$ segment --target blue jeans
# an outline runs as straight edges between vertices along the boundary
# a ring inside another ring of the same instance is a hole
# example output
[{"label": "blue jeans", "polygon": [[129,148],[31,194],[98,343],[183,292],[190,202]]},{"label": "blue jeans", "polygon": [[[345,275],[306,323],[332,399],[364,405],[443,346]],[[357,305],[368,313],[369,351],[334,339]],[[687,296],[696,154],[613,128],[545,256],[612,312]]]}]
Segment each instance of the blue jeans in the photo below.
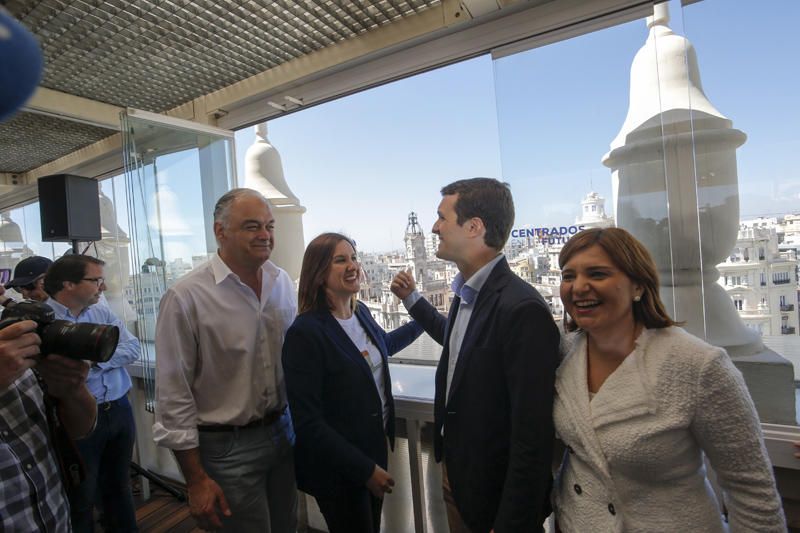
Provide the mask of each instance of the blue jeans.
[{"label": "blue jeans", "polygon": [[126,395],[117,400],[108,404],[98,405],[98,416],[95,431],[89,436],[76,442],[79,451],[86,467],[86,479],[79,489],[71,497],[71,514],[73,531],[77,533],[90,533],[94,531],[93,506],[98,505],[103,513],[103,523],[105,531],[122,532],[138,532],[132,495],[129,469],[135,437],[135,427],[131,406]]},{"label": "blue jeans", "polygon": [[221,488],[231,509],[231,517],[222,517],[223,528],[219,531],[228,531],[238,533],[295,533],[297,518],[297,501],[293,454],[294,435],[288,408],[279,421],[265,427],[254,427],[222,432],[199,432],[199,450],[203,466],[207,473]]}]

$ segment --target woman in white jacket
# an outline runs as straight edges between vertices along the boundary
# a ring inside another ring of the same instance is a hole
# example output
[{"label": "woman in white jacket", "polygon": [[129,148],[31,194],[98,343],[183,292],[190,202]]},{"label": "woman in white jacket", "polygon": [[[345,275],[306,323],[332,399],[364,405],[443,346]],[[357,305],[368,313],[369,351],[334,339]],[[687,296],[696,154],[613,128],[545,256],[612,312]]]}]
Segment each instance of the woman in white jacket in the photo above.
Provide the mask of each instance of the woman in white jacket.
[{"label": "woman in white jacket", "polygon": [[[554,489],[554,506],[558,527],[565,533],[619,531],[665,532],[686,531],[721,532],[726,531],[781,532],[787,529],[754,407],[741,375],[724,351],[706,343],[677,327],[667,314],[660,299],[655,264],[646,249],[624,229],[586,229],[569,240],[558,257],[562,272],[561,296],[565,309],[565,358],[557,373],[554,418],[558,435],[567,446]],[[703,454],[708,457],[726,497],[728,525],[707,478]]]}]

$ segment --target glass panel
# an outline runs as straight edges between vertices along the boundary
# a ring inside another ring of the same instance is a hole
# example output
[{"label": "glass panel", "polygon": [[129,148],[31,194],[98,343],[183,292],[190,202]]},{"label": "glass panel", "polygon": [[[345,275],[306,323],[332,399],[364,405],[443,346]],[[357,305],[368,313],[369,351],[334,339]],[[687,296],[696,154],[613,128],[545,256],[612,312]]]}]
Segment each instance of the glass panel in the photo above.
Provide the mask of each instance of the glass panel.
[{"label": "glass panel", "polygon": [[[129,232],[119,226],[110,231],[127,235],[121,239],[130,245],[130,268],[132,283],[121,303],[130,302],[137,316],[137,333],[142,342],[144,373],[148,409],[152,409],[155,325],[161,295],[176,279],[217,251],[213,230],[213,207],[218,197],[235,185],[233,133],[146,113],[130,110],[122,116],[124,143],[126,195],[113,186],[107,193],[125,198]],[[116,250],[120,257],[124,255],[121,250]]]},{"label": "glass panel", "polygon": [[[797,245],[793,236],[794,217],[800,218],[800,187],[793,177],[798,161],[798,140],[788,127],[775,126],[775,116],[788,126],[798,114],[794,96],[799,86],[795,75],[782,65],[793,64],[796,50],[777,37],[791,34],[791,14],[799,8],[775,10],[725,4],[712,0],[684,6],[678,0],[654,5],[654,16],[494,61],[503,173],[514,189],[519,220],[509,252],[519,274],[526,277],[547,297],[556,316],[564,314],[558,295],[557,255],[565,238],[582,227],[615,224],[632,232],[654,254],[662,284],[662,297],[673,317],[692,333],[726,349],[745,377],[763,422],[795,423],[794,372],[787,359],[800,364],[797,300]],[[769,29],[743,41],[732,28]],[[758,66],[758,74],[736,66],[745,59]]]},{"label": "glass panel", "polygon": [[[670,234],[674,232],[670,201],[677,193],[668,178],[658,92],[641,102],[641,109],[628,111],[631,61],[648,36],[645,20],[639,20],[494,60],[494,67],[503,178],[511,184],[516,204],[516,221],[506,253],[515,272],[535,286],[548,302],[557,321],[563,319],[563,306],[559,296],[560,276],[557,257],[565,241],[582,229],[620,225],[645,242],[656,258],[663,284],[662,297],[674,315],[677,306],[672,285],[674,259]],[[643,50],[635,57],[638,63],[652,63],[653,50]],[[658,76],[651,75],[640,82],[658,87]],[[697,269],[696,253],[682,258]]]},{"label": "glass panel", "polygon": [[[707,0],[671,10],[682,22],[682,32],[697,51],[705,95],[715,107],[709,111],[707,102],[699,98],[692,102],[694,144],[697,164],[698,201],[704,262],[705,312],[709,342],[724,346],[744,375],[763,422],[796,425],[796,380],[800,375],[800,330],[798,326],[797,235],[795,219],[800,220],[800,178],[796,170],[800,164],[800,140],[793,129],[800,119],[796,96],[800,88],[795,68],[786,67],[796,63],[798,47],[793,25],[800,15],[800,5],[793,2],[754,4]],[[749,37],[741,39],[744,30]]]},{"label": "glass panel", "polygon": [[[35,202],[25,206],[5,211],[0,214],[0,276],[3,284],[11,279],[13,275],[13,269],[20,260],[35,255],[55,259],[71,249],[71,245],[67,243],[46,242],[42,241],[39,203]],[[5,295],[15,299],[21,299],[22,295],[10,288]]]},{"label": "glass panel", "polygon": [[105,260],[104,270],[106,282],[105,297],[110,308],[126,325],[131,332],[138,336],[138,325],[136,312],[129,298],[129,287],[131,283],[130,242],[128,223],[127,198],[124,174],[100,181],[99,195],[101,222],[101,241],[94,243],[86,252]]}]

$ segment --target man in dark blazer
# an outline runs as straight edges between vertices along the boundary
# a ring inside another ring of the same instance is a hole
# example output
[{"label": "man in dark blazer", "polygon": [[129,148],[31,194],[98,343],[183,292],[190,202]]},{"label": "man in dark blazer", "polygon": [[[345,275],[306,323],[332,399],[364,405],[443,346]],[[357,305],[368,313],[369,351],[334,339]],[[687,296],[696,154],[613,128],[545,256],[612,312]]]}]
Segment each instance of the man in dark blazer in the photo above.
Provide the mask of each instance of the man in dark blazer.
[{"label": "man in dark blazer", "polygon": [[513,201],[508,185],[485,177],[458,181],[444,187],[433,232],[439,236],[438,258],[455,262],[460,272],[453,281],[454,299],[447,319],[416,292],[412,275],[403,271],[392,280],[392,291],[403,300],[412,317],[443,347],[436,375],[434,446],[436,461],[444,460],[443,489],[451,532],[495,533],[540,531],[549,510],[552,447],[554,436],[552,417],[555,372],[558,362],[559,334],[547,304],[535,289],[512,273],[501,251],[509,235],[514,219]]}]

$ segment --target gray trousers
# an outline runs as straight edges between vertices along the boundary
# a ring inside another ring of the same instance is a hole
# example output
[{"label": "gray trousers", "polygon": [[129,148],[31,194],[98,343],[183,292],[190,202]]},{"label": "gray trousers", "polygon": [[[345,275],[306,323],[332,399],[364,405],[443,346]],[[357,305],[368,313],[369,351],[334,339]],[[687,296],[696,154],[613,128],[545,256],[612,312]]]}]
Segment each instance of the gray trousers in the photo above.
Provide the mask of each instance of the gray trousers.
[{"label": "gray trousers", "polygon": [[222,517],[223,527],[220,531],[242,533],[295,533],[297,524],[297,497],[292,446],[295,439],[288,410],[278,421],[267,427],[257,427],[227,432],[199,432],[199,447],[202,463],[208,475],[220,485],[233,514],[229,517]]}]

